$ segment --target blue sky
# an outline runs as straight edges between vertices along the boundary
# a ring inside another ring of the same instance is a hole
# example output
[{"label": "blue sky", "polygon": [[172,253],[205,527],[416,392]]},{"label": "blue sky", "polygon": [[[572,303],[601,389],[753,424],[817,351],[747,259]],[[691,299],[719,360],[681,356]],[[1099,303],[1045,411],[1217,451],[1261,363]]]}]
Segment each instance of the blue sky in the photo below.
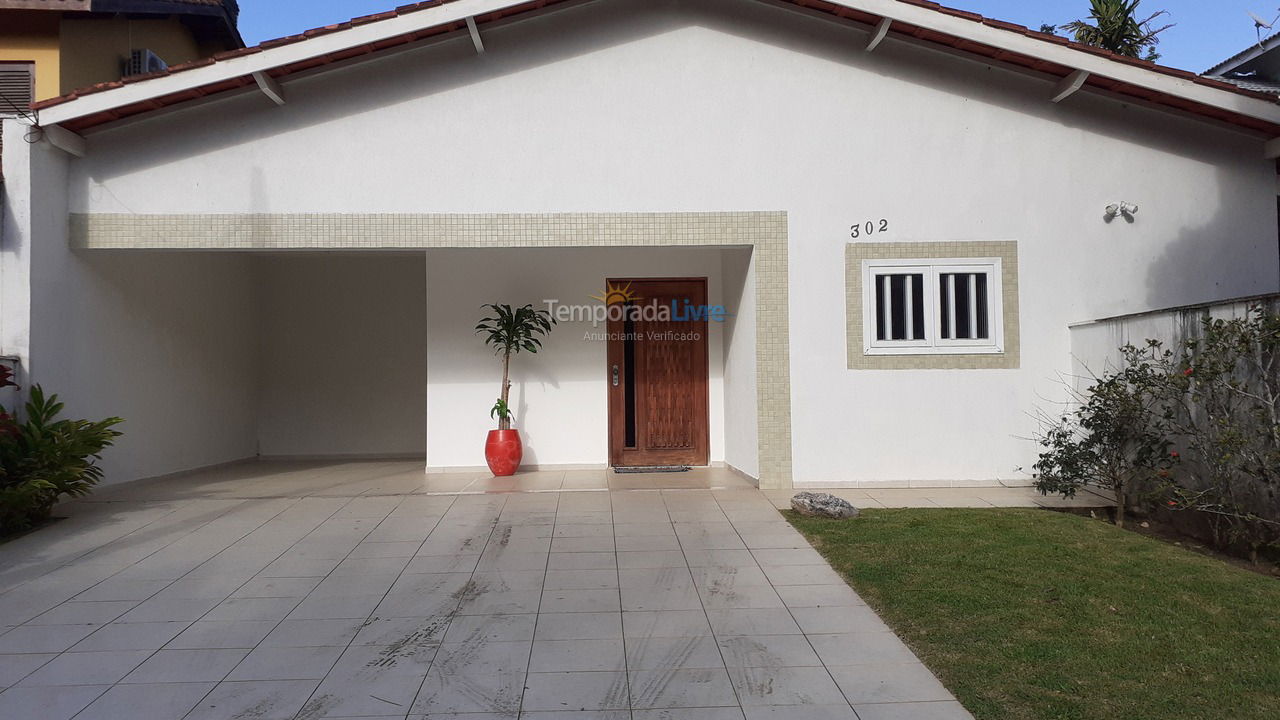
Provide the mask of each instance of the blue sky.
[{"label": "blue sky", "polygon": [[[1169,11],[1176,26],[1164,34],[1161,46],[1161,63],[1200,72],[1243,49],[1256,40],[1255,30],[1245,11],[1252,11],[1269,20],[1280,14],[1280,0],[1143,0],[1141,9],[1148,12],[1164,9]],[[240,0],[242,33],[249,44],[388,9],[404,4],[409,0]],[[945,0],[942,4],[1033,27],[1042,23],[1061,24],[1087,14],[1088,0]]]}]

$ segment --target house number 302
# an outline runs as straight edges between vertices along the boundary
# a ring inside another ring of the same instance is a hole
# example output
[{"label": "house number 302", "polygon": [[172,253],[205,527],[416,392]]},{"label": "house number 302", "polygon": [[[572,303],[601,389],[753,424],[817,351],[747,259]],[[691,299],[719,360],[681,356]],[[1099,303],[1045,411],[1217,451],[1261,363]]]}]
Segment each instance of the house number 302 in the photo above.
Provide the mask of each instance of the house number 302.
[{"label": "house number 302", "polygon": [[855,239],[880,233],[888,232],[890,222],[886,219],[881,219],[877,221],[869,220],[864,223],[851,225],[851,237]]}]

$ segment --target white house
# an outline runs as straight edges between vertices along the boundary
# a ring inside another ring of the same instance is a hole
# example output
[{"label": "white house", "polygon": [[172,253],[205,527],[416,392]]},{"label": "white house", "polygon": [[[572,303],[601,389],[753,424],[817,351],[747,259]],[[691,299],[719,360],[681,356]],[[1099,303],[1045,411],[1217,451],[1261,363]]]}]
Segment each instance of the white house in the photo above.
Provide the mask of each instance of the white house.
[{"label": "white house", "polygon": [[[430,471],[479,467],[501,368],[473,331],[483,302],[528,303],[566,313],[540,354],[516,359],[512,402],[532,466],[727,464],[765,486],[1023,483],[1035,455],[1033,411],[1061,397],[1072,366],[1069,325],[1101,317],[1278,291],[1280,275],[1276,208],[1280,105],[1257,93],[918,0],[457,0],[419,4],[38,104],[31,118],[5,122],[0,353],[17,358],[25,384],[42,383],[80,416],[122,415],[126,435],[106,459],[112,481],[154,476],[257,456],[414,456]],[[634,307],[695,305],[694,320],[589,321],[606,293],[631,286]]]}]

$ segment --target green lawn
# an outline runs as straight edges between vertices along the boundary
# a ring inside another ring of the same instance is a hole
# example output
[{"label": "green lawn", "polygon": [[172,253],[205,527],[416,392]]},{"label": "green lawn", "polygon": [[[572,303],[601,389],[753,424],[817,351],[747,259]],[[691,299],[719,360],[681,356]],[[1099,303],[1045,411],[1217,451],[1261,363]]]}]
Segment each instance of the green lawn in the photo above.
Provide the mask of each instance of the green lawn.
[{"label": "green lawn", "polygon": [[1041,510],[870,510],[851,523],[788,516],[979,720],[1073,718],[1247,720],[1280,718],[1280,582],[1091,519]]}]

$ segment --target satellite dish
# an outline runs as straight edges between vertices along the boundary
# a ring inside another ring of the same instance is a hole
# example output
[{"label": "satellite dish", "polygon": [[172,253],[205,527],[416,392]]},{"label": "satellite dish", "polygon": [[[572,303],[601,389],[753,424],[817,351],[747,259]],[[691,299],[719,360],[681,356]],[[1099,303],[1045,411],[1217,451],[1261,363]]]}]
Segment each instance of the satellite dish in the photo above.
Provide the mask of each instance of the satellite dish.
[{"label": "satellite dish", "polygon": [[1247,13],[1254,22],[1258,37],[1259,45],[1262,46],[1263,36],[1262,32],[1264,29],[1269,30],[1273,29],[1277,22],[1280,22],[1280,13],[1276,18],[1269,22],[1261,18],[1252,12]]}]

